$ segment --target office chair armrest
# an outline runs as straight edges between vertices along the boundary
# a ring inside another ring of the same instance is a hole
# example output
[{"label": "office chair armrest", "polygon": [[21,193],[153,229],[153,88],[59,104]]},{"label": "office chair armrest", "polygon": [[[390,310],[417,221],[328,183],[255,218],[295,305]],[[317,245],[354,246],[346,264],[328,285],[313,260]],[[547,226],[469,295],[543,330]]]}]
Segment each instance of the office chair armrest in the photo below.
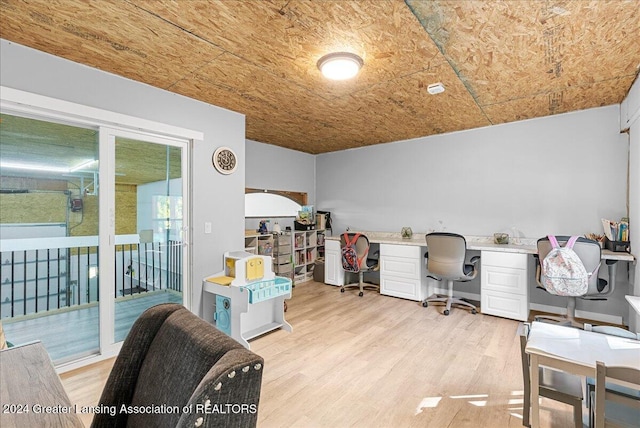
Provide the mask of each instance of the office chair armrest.
[{"label": "office chair armrest", "polygon": [[469,263],[473,265],[474,265],[479,261],[481,257],[479,256],[474,256],[470,259]]}]

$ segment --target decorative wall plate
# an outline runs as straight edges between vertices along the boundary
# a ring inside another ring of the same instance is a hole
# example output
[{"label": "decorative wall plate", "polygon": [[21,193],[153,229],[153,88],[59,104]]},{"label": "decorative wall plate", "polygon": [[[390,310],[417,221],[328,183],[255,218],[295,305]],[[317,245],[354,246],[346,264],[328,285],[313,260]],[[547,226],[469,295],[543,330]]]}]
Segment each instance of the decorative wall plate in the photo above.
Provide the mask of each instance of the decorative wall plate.
[{"label": "decorative wall plate", "polygon": [[219,147],[214,153],[212,157],[212,162],[217,171],[221,173],[227,175],[232,173],[236,170],[237,166],[237,158],[235,152],[231,148],[227,147]]}]

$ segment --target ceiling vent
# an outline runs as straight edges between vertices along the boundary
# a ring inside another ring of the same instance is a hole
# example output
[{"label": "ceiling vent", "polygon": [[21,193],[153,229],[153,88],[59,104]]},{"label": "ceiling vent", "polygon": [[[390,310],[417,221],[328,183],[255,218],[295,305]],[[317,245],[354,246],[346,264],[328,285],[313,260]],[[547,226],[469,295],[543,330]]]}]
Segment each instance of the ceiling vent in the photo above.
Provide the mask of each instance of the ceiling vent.
[{"label": "ceiling vent", "polygon": [[445,91],[445,87],[442,83],[438,82],[433,84],[428,85],[427,90],[429,94],[433,95],[441,93]]}]

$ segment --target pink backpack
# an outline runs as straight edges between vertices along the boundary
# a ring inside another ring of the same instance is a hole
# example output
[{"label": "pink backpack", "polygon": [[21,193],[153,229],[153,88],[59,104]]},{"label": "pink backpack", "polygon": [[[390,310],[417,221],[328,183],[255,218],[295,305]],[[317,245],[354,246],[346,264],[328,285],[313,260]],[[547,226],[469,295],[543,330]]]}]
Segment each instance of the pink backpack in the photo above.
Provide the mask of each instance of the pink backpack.
[{"label": "pink backpack", "polygon": [[360,271],[360,264],[363,258],[357,258],[356,243],[361,234],[356,232],[350,241],[348,233],[344,233],[343,238],[345,242],[345,245],[342,249],[342,265],[344,270],[348,272],[352,272],[356,273]]},{"label": "pink backpack", "polygon": [[573,249],[574,244],[578,240],[579,236],[573,236],[569,239],[564,247],[560,246],[555,236],[549,234],[548,239],[552,246],[551,250],[541,262],[541,282],[545,289],[552,294],[563,296],[582,296],[587,293],[589,280],[590,276],[598,270],[598,267],[593,273],[588,273],[582,261]]}]

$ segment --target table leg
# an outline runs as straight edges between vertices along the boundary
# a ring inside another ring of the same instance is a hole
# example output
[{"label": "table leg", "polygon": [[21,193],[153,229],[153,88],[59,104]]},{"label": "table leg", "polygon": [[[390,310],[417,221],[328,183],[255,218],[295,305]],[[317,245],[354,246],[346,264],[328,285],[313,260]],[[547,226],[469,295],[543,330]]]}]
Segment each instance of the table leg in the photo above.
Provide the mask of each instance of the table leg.
[{"label": "table leg", "polygon": [[539,364],[538,355],[532,353],[530,356],[530,391],[531,413],[531,428],[539,428],[540,424],[539,419]]}]

